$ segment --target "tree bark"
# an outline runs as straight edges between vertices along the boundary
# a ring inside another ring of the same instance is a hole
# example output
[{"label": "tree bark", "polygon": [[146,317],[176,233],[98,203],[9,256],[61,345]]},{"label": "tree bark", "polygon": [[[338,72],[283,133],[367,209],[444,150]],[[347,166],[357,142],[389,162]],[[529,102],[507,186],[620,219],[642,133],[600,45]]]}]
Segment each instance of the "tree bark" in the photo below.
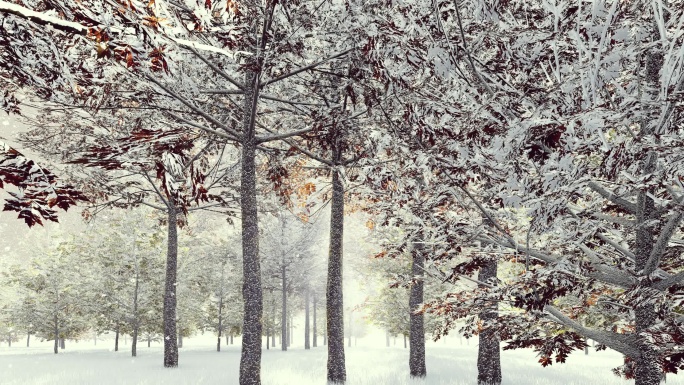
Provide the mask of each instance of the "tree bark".
[{"label": "tree bark", "polygon": [[118,352],[119,346],[119,338],[120,332],[119,325],[117,325],[115,332],[115,352]]},{"label": "tree bark", "polygon": [[131,353],[133,357],[137,357],[137,344],[139,328],[138,304],[139,286],[139,268],[136,254],[135,259],[135,282],[133,304],[133,327],[132,344]]},{"label": "tree bark", "polygon": [[419,308],[423,302],[424,282],[423,278],[424,258],[423,243],[414,243],[412,251],[412,275],[416,282],[411,287],[409,298],[410,320],[410,346],[409,361],[410,377],[426,377],[424,317],[424,314],[413,314]]},{"label": "tree bark", "polygon": [[284,256],[282,256],[281,265],[281,285],[282,297],[281,320],[281,334],[285,342],[281,344],[281,350],[286,351],[289,345],[287,335],[288,337],[288,328],[287,311],[287,307],[286,268],[284,261]]},{"label": "tree bark", "polygon": [[150,348],[151,346],[151,339],[149,336],[147,339],[147,347]]},{"label": "tree bark", "polygon": [[[640,189],[637,195],[636,209],[635,260],[635,271],[640,272],[645,268],[654,245],[655,228],[651,221],[657,218],[653,196],[656,192],[652,189]],[[642,337],[638,337],[637,345],[641,356],[635,359],[635,385],[656,385],[660,384],[662,373],[659,363],[659,353]],[[660,85],[660,74],[663,64],[663,57],[659,47],[654,46],[647,55],[645,68],[646,93],[653,102],[657,101],[658,95],[657,89]],[[635,334],[639,336],[656,323],[657,317],[654,304],[644,301],[644,303],[637,305],[634,310],[635,322]],[[640,166],[642,175],[648,175],[656,170],[657,162],[657,153],[652,150],[647,153]],[[649,122],[646,118],[641,123],[642,136],[655,136],[653,123],[658,121],[656,114],[659,108],[654,108],[652,112],[654,120]],[[659,34],[655,21],[651,33],[654,41],[657,41]],[[651,279],[641,279],[639,285],[648,288],[651,284]]]},{"label": "tree bark", "polygon": [[[487,306],[480,312],[479,317],[485,328],[478,336],[479,340],[477,368],[478,368],[478,385],[497,385],[501,384],[502,378],[501,372],[500,353],[499,339],[494,330],[486,328],[488,322],[494,320],[498,317],[498,304]],[[485,282],[491,278],[496,278],[497,272],[497,261],[489,261],[479,270],[478,281]]]},{"label": "tree bark", "polygon": [[54,336],[54,354],[58,354],[59,342],[59,329],[58,316],[56,312],[53,318]]},{"label": "tree bark", "polygon": [[[339,171],[333,168],[332,175],[332,190],[331,213],[330,242],[326,299],[327,321],[328,358],[327,365],[327,380],[332,383],[344,383],[346,379],[344,344],[343,291],[342,273],[343,269],[343,239],[344,217],[344,188]],[[339,153],[335,156],[339,161]]]},{"label": "tree bark", "polygon": [[163,308],[164,348],[164,367],[171,368],[178,366],[178,347],[176,338],[177,334],[176,315],[176,307],[177,303],[176,294],[177,272],[177,248],[178,244],[177,227],[177,212],[175,207],[170,207],[167,212],[168,228],[167,232],[168,236],[167,241],[167,258],[164,299]]},{"label": "tree bark", "polygon": [[26,346],[28,349],[30,342],[30,333],[31,335],[30,331],[28,334],[27,332],[27,337]]},{"label": "tree bark", "polygon": [[[222,335],[221,335],[223,327],[222,324],[222,315],[223,297],[223,293],[221,290],[221,295],[219,299],[218,316],[218,322],[217,331],[218,335],[217,342],[217,352],[220,352],[221,348],[221,339]],[[222,274],[222,279],[223,277],[223,272]]]},{"label": "tree bark", "polygon": [[316,291],[313,291],[313,336],[312,343],[313,347],[317,347],[317,318],[316,309],[317,305],[316,296]]},{"label": "tree bark", "polygon": [[259,78],[255,72],[248,71],[245,75],[245,86],[243,116],[242,156],[241,165],[241,185],[240,189],[243,257],[243,286],[244,312],[241,356],[239,381],[240,385],[260,385],[262,318],[263,309],[261,279],[261,270],[259,256],[259,237],[256,192],[256,148],[257,144],[254,129],[259,88]]},{"label": "tree bark", "polygon": [[304,326],[305,332],[305,349],[310,349],[310,323],[309,325],[310,311],[309,303],[310,301],[308,288],[305,292],[305,328]]},{"label": "tree bark", "polygon": [[406,334],[403,335],[404,343],[404,348],[406,349],[408,347],[407,344],[407,338]]}]

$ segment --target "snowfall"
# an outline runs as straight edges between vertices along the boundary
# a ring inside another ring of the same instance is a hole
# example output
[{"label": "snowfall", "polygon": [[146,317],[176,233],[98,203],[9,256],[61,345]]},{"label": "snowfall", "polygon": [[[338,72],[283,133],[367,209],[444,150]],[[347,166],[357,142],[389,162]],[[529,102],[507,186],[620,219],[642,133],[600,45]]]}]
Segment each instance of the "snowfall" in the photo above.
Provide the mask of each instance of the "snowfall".
[{"label": "snowfall", "polygon": [[[167,385],[237,385],[240,356],[240,340],[235,338],[234,345],[222,346],[222,352],[215,351],[216,338],[208,334],[184,339],[184,347],[180,349],[179,368],[165,370],[162,366],[162,346],[154,341],[149,349],[145,340],[138,343],[138,357],[130,357],[130,339],[121,338],[119,351],[114,353],[112,336],[100,336],[99,340],[67,341],[66,348],[55,355],[50,341],[33,341],[28,349],[19,342],[10,347],[5,344],[0,345],[0,384],[7,385]],[[408,349],[404,349],[403,338],[398,338],[387,347],[384,335],[377,333],[356,340],[351,347],[346,347],[347,385],[438,385],[476,385],[476,365],[477,349],[476,340],[468,340],[449,335],[445,340],[427,343],[427,377],[422,380],[411,380],[408,374]],[[557,364],[544,368],[539,365],[534,352],[528,350],[504,351],[501,356],[503,385],[539,385],[543,384],[566,385],[591,385],[634,384],[611,374],[611,368],[621,365],[622,355],[613,351],[597,352],[590,348],[588,356],[580,351],[573,353],[565,364]],[[262,385],[320,385],[326,383],[326,347],[322,345],[307,351],[295,340],[287,352],[281,351],[278,346],[262,352]],[[668,375],[667,384],[684,384],[684,376]]]}]

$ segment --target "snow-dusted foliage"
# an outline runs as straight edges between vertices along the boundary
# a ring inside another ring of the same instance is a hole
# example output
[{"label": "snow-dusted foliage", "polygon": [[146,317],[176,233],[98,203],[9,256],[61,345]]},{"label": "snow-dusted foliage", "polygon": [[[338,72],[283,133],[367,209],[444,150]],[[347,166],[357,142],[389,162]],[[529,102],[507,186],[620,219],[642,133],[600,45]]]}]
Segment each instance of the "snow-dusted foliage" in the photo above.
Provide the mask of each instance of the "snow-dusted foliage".
[{"label": "snow-dusted foliage", "polygon": [[14,211],[19,213],[18,217],[24,220],[26,224],[30,227],[36,224],[42,224],[42,220],[58,221],[57,216],[57,208],[67,210],[79,201],[87,201],[86,197],[73,186],[60,182],[56,176],[49,170],[36,164],[33,160],[27,158],[17,150],[0,141],[0,188],[10,185],[16,187],[16,191],[8,191],[10,197],[5,200],[4,211]]}]

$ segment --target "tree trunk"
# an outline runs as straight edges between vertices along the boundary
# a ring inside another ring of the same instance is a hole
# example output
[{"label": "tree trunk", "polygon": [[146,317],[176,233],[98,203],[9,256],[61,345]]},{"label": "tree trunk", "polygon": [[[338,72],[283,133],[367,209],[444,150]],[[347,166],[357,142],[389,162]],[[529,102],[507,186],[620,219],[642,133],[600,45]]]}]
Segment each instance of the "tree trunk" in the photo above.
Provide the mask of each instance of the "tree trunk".
[{"label": "tree trunk", "polygon": [[220,352],[221,348],[221,344],[222,330],[223,326],[222,325],[222,310],[223,300],[222,295],[219,300],[218,317],[218,324],[217,331],[218,335],[217,342],[217,352]]},{"label": "tree trunk", "polygon": [[136,357],[137,355],[137,345],[139,329],[136,320],[136,325],[134,325],[132,337],[132,347],[131,349],[132,357]]},{"label": "tree trunk", "polygon": [[53,318],[54,334],[54,354],[58,354],[59,342],[59,330],[58,317],[56,313]]},{"label": "tree trunk", "polygon": [[234,343],[233,336],[231,333],[230,338],[230,345],[233,345]]},{"label": "tree trunk", "polygon": [[178,366],[178,347],[176,338],[177,334],[176,321],[176,307],[177,303],[176,296],[177,272],[177,249],[178,245],[177,226],[177,212],[175,207],[168,208],[168,219],[167,257],[163,311],[164,345],[164,367],[171,368]]},{"label": "tree trunk", "polygon": [[[638,190],[636,205],[635,264],[635,271],[640,272],[646,267],[650,254],[653,249],[655,233],[652,220],[658,219],[653,198],[655,193],[654,188]],[[642,337],[638,337],[636,344],[641,357],[635,358],[635,385],[656,385],[660,384],[662,372],[659,362],[658,352]],[[661,85],[660,75],[663,65],[663,56],[659,47],[654,46],[646,56],[645,75],[645,96],[652,102],[656,102],[658,98],[658,90]],[[645,303],[637,305],[634,310],[635,324],[635,335],[639,336],[656,323],[655,305],[646,301]],[[654,138],[654,125],[658,120],[657,114],[661,111],[659,106],[651,109],[652,121],[646,118],[641,121],[641,136]],[[640,167],[642,176],[648,175],[655,171],[657,166],[657,151],[650,150],[643,159]],[[651,35],[654,42],[659,39],[658,29],[653,20]],[[651,279],[642,276],[639,285],[648,288],[651,284]]]},{"label": "tree trunk", "polygon": [[309,292],[307,289],[305,292],[305,328],[304,326],[305,332],[305,349],[310,349],[310,327],[309,320],[310,314],[309,300],[310,302],[309,296]]},{"label": "tree trunk", "polygon": [[256,192],[256,169],[255,160],[257,144],[254,131],[259,88],[259,78],[255,72],[248,71],[245,75],[245,86],[243,116],[242,154],[241,165],[241,185],[240,189],[243,257],[243,286],[244,312],[241,356],[239,381],[240,385],[260,385],[262,318],[263,311],[260,262],[259,257],[259,237]]},{"label": "tree trunk", "polygon": [[60,349],[63,350],[65,349],[65,338],[61,338],[60,341]]},{"label": "tree trunk", "polygon": [[[498,304],[494,304],[489,306],[484,307],[479,316],[485,328],[479,335],[478,359],[477,363],[478,373],[478,385],[500,385],[502,380],[501,369],[499,340],[495,331],[487,328],[487,324],[498,317]],[[497,261],[489,261],[479,270],[478,281],[485,282],[491,278],[495,279],[497,275]]]},{"label": "tree trunk", "polygon": [[28,333],[27,334],[26,346],[28,349],[30,342],[30,335],[31,333],[30,332]]},{"label": "tree trunk", "polygon": [[410,319],[410,346],[409,361],[410,377],[426,377],[424,317],[424,314],[413,314],[420,306],[423,301],[423,289],[424,283],[423,279],[424,257],[423,243],[414,243],[412,251],[412,275],[416,282],[411,287],[409,299]]},{"label": "tree trunk", "polygon": [[151,337],[148,337],[147,340],[147,347],[150,348],[151,346]]},{"label": "tree trunk", "polygon": [[120,330],[118,324],[115,331],[115,352],[118,352],[119,346],[119,342]]},{"label": "tree trunk", "polygon": [[316,296],[316,291],[314,291],[313,294],[313,339],[312,343],[313,347],[317,347],[317,318],[316,309],[317,305]]},{"label": "tree trunk", "polygon": [[287,337],[288,335],[287,308],[286,271],[286,267],[283,260],[281,263],[281,285],[282,297],[281,320],[281,336],[283,336],[284,343],[281,343],[281,350],[286,351],[289,345]]},{"label": "tree trunk", "polygon": [[266,347],[268,351],[270,348],[270,326],[266,331]]},{"label": "tree trunk", "polygon": [[405,334],[403,335],[404,343],[404,348],[406,349],[408,347],[407,344],[407,335]]},{"label": "tree trunk", "polygon": [[[344,218],[344,188],[339,171],[333,168],[332,175],[332,190],[331,213],[330,240],[326,298],[328,351],[327,370],[327,380],[332,383],[344,383],[346,379],[344,344],[343,291],[342,275],[343,271],[343,240]],[[335,157],[339,162],[339,153]]]},{"label": "tree trunk", "polygon": [[182,331],[179,327],[178,332],[178,347],[179,349],[183,347],[183,338]]},{"label": "tree trunk", "polygon": [[10,332],[8,335],[8,340],[7,338],[8,344],[8,348],[11,348],[12,340],[12,336]]},{"label": "tree trunk", "polygon": [[132,357],[137,357],[137,344],[139,329],[138,303],[139,287],[139,268],[137,259],[137,255],[135,255],[135,282],[133,304],[133,327],[132,344],[131,351]]}]

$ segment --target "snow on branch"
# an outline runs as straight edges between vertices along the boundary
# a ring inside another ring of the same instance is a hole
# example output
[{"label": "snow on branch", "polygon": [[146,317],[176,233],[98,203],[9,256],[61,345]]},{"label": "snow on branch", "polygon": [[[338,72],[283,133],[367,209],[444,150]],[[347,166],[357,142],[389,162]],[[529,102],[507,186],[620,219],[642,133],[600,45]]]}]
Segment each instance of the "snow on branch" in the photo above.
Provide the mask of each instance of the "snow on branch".
[{"label": "snow on branch", "polygon": [[632,214],[636,214],[636,205],[623,198],[622,198],[611,192],[605,189],[596,183],[591,181],[587,184],[591,189],[598,193],[606,199],[607,199],[618,205]]},{"label": "snow on branch", "polygon": [[624,335],[591,329],[583,326],[565,315],[555,307],[548,305],[543,309],[554,317],[552,319],[567,327],[573,329],[581,335],[596,341],[609,347],[633,359],[640,358],[640,352],[626,340],[630,338],[628,335]]},{"label": "snow on branch", "polygon": [[74,22],[66,21],[42,12],[37,12],[22,6],[4,1],[0,1],[0,12],[12,14],[42,25],[49,25],[56,29],[73,34],[83,35],[87,35],[89,28],[78,23]]},{"label": "snow on branch", "polygon": [[651,252],[644,268],[644,274],[649,275],[657,268],[660,263],[660,259],[670,239],[681,223],[683,216],[681,212],[675,212],[670,218],[662,230]]}]

